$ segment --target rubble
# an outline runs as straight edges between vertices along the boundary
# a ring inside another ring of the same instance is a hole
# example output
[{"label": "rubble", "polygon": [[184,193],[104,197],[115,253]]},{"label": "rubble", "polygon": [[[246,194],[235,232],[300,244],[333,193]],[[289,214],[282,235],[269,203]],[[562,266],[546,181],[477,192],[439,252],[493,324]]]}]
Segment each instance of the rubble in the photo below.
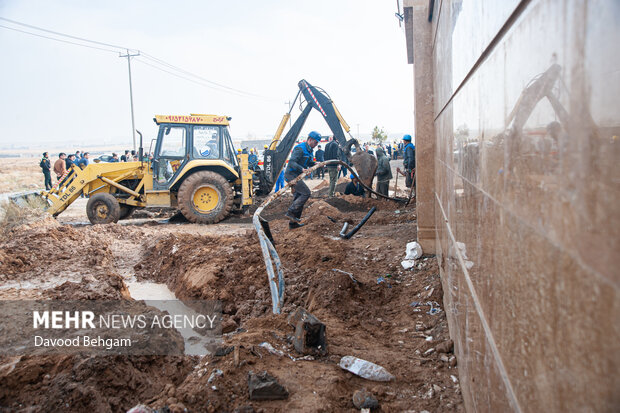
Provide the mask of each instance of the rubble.
[{"label": "rubble", "polygon": [[288,398],[289,394],[288,390],[277,382],[276,378],[267,373],[266,371],[256,374],[254,372],[250,371],[248,375],[248,387],[250,400],[279,400]]},{"label": "rubble", "polygon": [[309,313],[303,308],[299,307],[289,316],[288,321],[295,329],[293,340],[294,349],[301,354],[308,355],[319,355],[323,356],[327,354],[327,344],[325,334],[325,325],[319,321],[316,317]]},{"label": "rubble", "polygon": [[345,356],[340,361],[339,366],[344,369],[365,379],[376,381],[390,381],[394,379],[394,376],[381,366],[368,361],[351,356]]},{"label": "rubble", "polygon": [[354,406],[358,409],[369,409],[371,410],[379,408],[379,403],[372,393],[369,392],[365,389],[356,391],[353,395],[352,399]]}]

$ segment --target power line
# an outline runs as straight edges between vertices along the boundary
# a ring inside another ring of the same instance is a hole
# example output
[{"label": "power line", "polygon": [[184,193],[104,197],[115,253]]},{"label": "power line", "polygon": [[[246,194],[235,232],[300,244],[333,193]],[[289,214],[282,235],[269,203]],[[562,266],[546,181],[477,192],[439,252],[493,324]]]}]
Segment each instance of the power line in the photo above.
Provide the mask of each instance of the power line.
[{"label": "power line", "polygon": [[[14,24],[49,33],[89,43],[125,50],[141,54],[142,56],[158,65],[163,66],[186,75],[200,80],[202,82],[198,82],[148,63],[140,59],[140,62],[147,65],[172,75],[201,85],[212,89],[234,94],[239,96],[252,97],[268,100],[276,100],[272,98],[230,87],[210,80],[183,69],[156,57],[143,52],[139,50],[88,39],[42,28],[37,26],[26,24],[2,17],[0,19]],[[110,52],[117,53],[120,51],[102,48],[60,39],[39,34],[2,25],[0,27],[31,35],[56,41],[80,46]],[[203,83],[207,83],[219,87],[219,89],[215,87],[209,86]]]},{"label": "power line", "polygon": [[[0,17],[0,20],[2,20],[18,25],[42,31],[60,36],[62,36],[91,43],[120,49],[127,50],[128,48],[123,46],[119,46],[92,40],[76,36],[70,35],[63,33],[50,30],[35,26],[19,22],[2,17]],[[128,49],[133,52],[135,49]]]},{"label": "power line", "polygon": [[147,62],[141,59],[135,59],[140,63],[171,75],[188,81],[210,89],[222,92],[230,93],[242,97],[248,97],[250,96],[240,94],[235,92],[228,91],[224,91],[221,89],[212,86],[203,82],[195,80],[190,78],[170,71],[154,65]]},{"label": "power line", "polygon": [[105,49],[100,47],[92,46],[60,39],[51,37],[30,32],[2,25],[0,27],[35,36],[52,40],[56,41],[75,45],[104,51],[114,53],[118,53],[118,51],[109,49]]},{"label": "power line", "polygon": [[141,54],[148,59],[175,70],[187,75],[201,80],[207,83],[232,91],[256,97],[270,99],[272,98],[248,92],[247,92],[218,83],[214,82],[195,74],[173,65],[146,53]]}]

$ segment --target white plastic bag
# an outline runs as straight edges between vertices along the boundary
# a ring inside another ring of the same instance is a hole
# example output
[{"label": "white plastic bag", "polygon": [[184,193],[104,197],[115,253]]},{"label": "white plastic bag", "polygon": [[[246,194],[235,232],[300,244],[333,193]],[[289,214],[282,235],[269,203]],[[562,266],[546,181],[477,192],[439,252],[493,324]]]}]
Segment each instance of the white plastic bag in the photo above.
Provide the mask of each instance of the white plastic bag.
[{"label": "white plastic bag", "polygon": [[419,243],[415,242],[411,242],[406,244],[406,253],[405,260],[415,260],[421,257],[423,254],[422,248]]}]

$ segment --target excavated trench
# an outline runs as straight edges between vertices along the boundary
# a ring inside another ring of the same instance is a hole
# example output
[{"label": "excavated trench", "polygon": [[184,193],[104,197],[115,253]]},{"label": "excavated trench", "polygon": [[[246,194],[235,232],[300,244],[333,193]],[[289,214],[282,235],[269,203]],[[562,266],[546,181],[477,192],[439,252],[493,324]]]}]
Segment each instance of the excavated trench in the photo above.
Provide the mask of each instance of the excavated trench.
[{"label": "excavated trench", "polygon": [[[228,411],[249,406],[266,411],[353,411],[352,394],[363,387],[374,394],[385,411],[398,410],[463,411],[456,362],[449,347],[447,324],[443,312],[430,314],[425,302],[443,303],[436,259],[427,255],[409,272],[400,267],[406,243],[415,239],[415,206],[406,208],[384,201],[350,197],[310,199],[304,213],[307,226],[291,232],[282,216],[290,200],[290,195],[275,201],[263,215],[269,220],[277,248],[283,262],[286,285],[282,315],[272,315],[267,277],[257,236],[243,216],[232,217],[207,232],[191,224],[119,225],[73,227],[51,220],[17,229],[13,237],[0,243],[0,299],[37,298],[90,300],[131,298],[198,300],[219,300],[222,304],[223,345],[216,353],[202,357],[124,356],[44,356],[0,357],[0,408],[40,411],[125,411],[139,403],[155,408],[169,407],[172,411]],[[326,325],[328,355],[301,360],[289,341],[292,332],[285,315],[302,306]],[[290,391],[287,400],[254,402],[248,399],[247,373],[266,370]],[[381,365],[397,378],[389,383],[370,382],[338,368],[340,358],[349,354]],[[357,223],[373,205],[378,211],[350,241],[338,238],[343,222]],[[26,291],[18,286],[26,281],[36,286]]]}]

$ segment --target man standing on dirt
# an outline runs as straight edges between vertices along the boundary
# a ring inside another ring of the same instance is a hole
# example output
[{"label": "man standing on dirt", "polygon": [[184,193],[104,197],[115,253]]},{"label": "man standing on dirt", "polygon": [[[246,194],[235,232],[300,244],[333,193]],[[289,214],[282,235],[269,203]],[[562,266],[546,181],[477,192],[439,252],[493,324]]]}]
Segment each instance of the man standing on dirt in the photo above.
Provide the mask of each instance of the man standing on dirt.
[{"label": "man standing on dirt", "polygon": [[[321,145],[318,145],[315,158],[317,163],[320,162],[324,162],[324,154],[325,152],[321,149]],[[320,168],[314,172],[315,176],[315,177],[319,179],[324,179],[325,171],[324,173],[324,168]]]},{"label": "man standing on dirt", "polygon": [[404,160],[403,162],[405,171],[406,185],[407,188],[411,188],[413,181],[413,175],[415,171],[415,146],[411,143],[412,139],[411,135],[406,134],[403,138],[403,150]]},{"label": "man standing on dirt", "polygon": [[377,192],[383,195],[388,196],[389,182],[392,177],[391,169],[389,160],[384,151],[381,147],[377,147],[376,151],[378,163],[378,165],[376,173],[377,177]]},{"label": "man standing on dirt", "polygon": [[42,170],[42,172],[44,176],[44,182],[46,190],[47,191],[48,191],[52,188],[51,171],[50,173],[51,167],[51,161],[50,163],[48,152],[44,152],[43,157],[40,162],[40,166]]},{"label": "man standing on dirt", "polygon": [[[296,178],[309,168],[315,165],[313,158],[313,150],[321,139],[321,135],[317,131],[312,131],[308,136],[307,140],[294,147],[285,172],[285,180],[289,182]],[[285,215],[289,220],[289,229],[295,229],[304,225],[300,223],[304,205],[310,196],[310,190],[304,182],[301,180],[294,184],[291,188],[294,194],[294,199]]]},{"label": "man standing on dirt", "polygon": [[59,158],[54,164],[54,165],[53,169],[57,177],[58,182],[63,176],[66,172],[66,165],[65,161],[66,155],[65,153],[61,153],[59,154]]},{"label": "man standing on dirt", "polygon": [[[333,198],[340,168],[340,165],[326,165],[329,177],[329,197]],[[326,146],[324,156],[324,161],[335,160],[339,160],[339,147],[337,143],[333,140],[333,137],[329,137],[329,142]]]}]

